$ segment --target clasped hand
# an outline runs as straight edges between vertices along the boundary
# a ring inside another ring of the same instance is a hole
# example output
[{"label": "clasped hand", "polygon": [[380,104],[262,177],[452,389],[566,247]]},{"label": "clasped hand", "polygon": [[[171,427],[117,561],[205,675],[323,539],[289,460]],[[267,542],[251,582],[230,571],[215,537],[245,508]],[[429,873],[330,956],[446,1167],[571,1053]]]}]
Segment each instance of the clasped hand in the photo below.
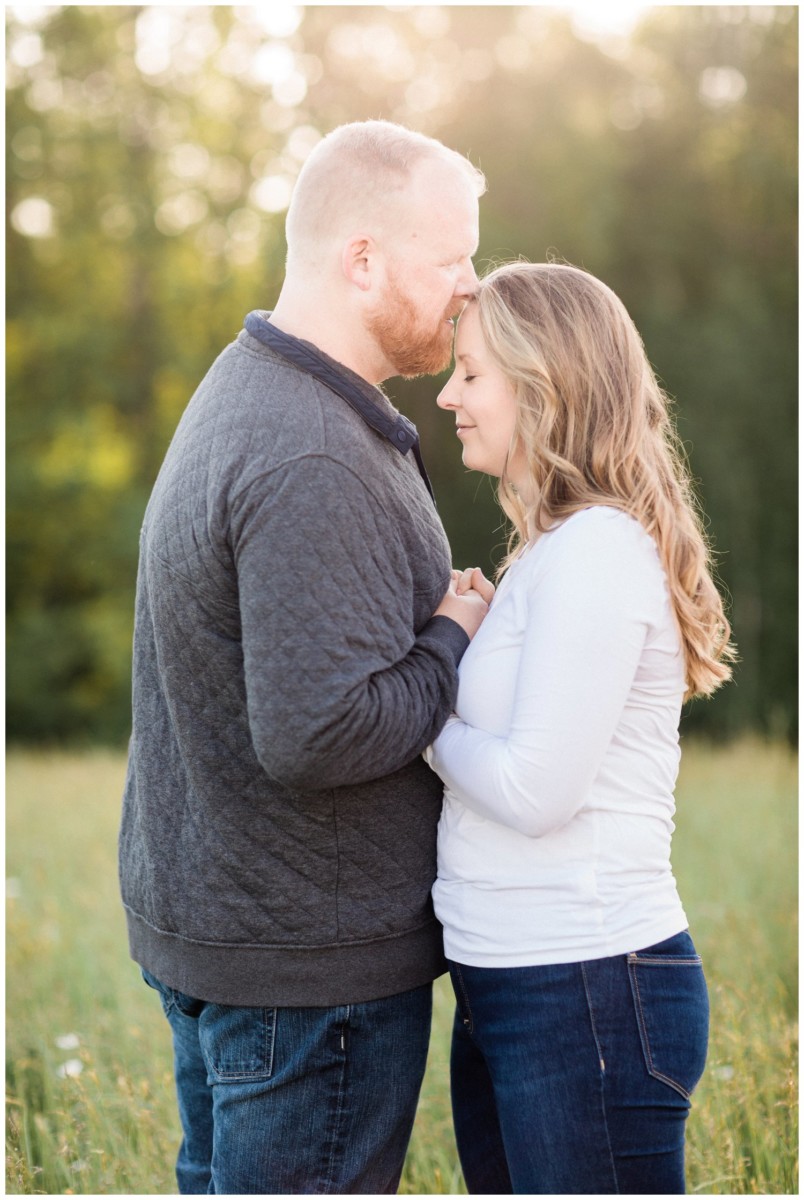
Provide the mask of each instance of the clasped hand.
[{"label": "clasped hand", "polygon": [[434,614],[446,616],[455,621],[464,629],[470,639],[474,637],[487,613],[490,604],[495,592],[495,587],[483,574],[480,568],[468,568],[462,571],[453,570],[449,588]]}]

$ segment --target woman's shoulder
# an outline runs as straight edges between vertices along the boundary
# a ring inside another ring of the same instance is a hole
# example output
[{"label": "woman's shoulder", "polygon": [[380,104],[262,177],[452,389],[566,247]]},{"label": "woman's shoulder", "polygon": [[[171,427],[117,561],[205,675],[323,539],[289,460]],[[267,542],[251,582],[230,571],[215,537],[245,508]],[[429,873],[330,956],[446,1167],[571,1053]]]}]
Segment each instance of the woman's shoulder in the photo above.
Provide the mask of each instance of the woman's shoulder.
[{"label": "woman's shoulder", "polygon": [[595,554],[630,552],[643,556],[657,557],[658,553],[655,542],[638,519],[622,509],[606,505],[594,505],[575,512],[556,525],[542,539],[547,546],[552,540],[556,548],[575,549],[582,547]]},{"label": "woman's shoulder", "polygon": [[542,535],[529,549],[523,560],[522,572],[531,587],[538,587],[551,578],[558,588],[576,581],[593,592],[596,587],[615,587],[622,590],[663,587],[664,574],[655,541],[634,516],[612,506],[595,505],[573,513]]}]

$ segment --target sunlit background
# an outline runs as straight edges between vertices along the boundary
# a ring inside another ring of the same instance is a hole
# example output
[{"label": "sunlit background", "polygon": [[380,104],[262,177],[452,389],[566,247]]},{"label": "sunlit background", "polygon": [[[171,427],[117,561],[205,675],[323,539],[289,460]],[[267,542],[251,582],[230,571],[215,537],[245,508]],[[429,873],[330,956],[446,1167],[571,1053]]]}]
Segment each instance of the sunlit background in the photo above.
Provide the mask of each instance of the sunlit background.
[{"label": "sunlit background", "polygon": [[[708,705],[693,706],[685,727],[727,736],[749,729],[789,738],[795,733],[797,21],[796,6],[662,6],[594,3],[559,6],[298,6],[274,3],[257,6],[8,6],[7,11],[8,722],[12,740],[125,740],[129,719],[129,660],[138,531],[147,496],[178,417],[201,376],[253,307],[270,307],[282,279],[284,214],[299,167],[322,134],[343,121],[383,116],[437,136],[481,165],[490,184],[481,206],[480,266],[519,255],[538,261],[552,255],[585,266],[618,290],[642,331],[650,357],[673,398],[732,610],[742,660],[735,683]],[[456,562],[493,568],[505,542],[489,482],[463,471],[448,421],[434,407],[439,380],[389,383],[391,397],[417,422]]]},{"label": "sunlit background", "polygon": [[[797,1195],[796,758],[796,601],[798,12],[796,6],[664,6],[593,3],[561,6],[267,5],[255,6],[7,6],[7,652],[8,778],[6,1191],[19,1194],[172,1195],[178,1132],[168,1034],[159,1005],[128,958],[115,870],[115,844],[130,717],[130,656],[138,535],[149,492],[178,418],[199,380],[254,307],[271,307],[283,277],[285,209],[300,166],[321,136],[340,122],[381,116],[422,129],[470,156],[487,174],[477,267],[516,256],[577,262],[609,282],[628,305],[675,408],[731,609],[741,659],[734,683],[686,714],[673,865],[711,986],[712,1036],[708,1067],[692,1107],[687,1156],[690,1193]],[[488,480],[463,470],[450,421],[433,403],[442,379],[388,382],[389,394],[417,423],[456,563],[494,569],[506,539]],[[437,984],[431,1055],[400,1193],[453,1195],[463,1189],[451,1127],[447,1076],[452,1007],[448,981]]]}]

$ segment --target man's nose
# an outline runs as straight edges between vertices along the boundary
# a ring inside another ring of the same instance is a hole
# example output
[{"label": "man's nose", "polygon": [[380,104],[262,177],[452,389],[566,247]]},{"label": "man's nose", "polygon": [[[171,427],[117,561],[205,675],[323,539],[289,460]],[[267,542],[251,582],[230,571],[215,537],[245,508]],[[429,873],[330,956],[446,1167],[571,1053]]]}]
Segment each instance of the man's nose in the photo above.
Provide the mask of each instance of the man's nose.
[{"label": "man's nose", "polygon": [[456,294],[467,299],[475,294],[477,290],[479,281],[471,258],[467,258],[462,265],[461,271],[456,288]]}]

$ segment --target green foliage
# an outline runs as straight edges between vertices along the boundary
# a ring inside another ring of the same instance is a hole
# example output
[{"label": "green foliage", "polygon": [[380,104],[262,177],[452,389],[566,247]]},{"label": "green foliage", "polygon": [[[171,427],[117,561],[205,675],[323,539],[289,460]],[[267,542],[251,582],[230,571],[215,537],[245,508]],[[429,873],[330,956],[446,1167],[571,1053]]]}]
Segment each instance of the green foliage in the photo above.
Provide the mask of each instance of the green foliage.
[{"label": "green foliage", "polygon": [[[7,1058],[8,1193],[169,1194],[174,1191],[173,1165],[180,1137],[173,1088],[169,1031],[158,1003],[127,956],[124,918],[116,887],[115,840],[125,765],[120,755],[11,754],[8,761]],[[685,748],[679,785],[674,862],[683,901],[710,985],[712,1024],[708,1067],[694,1100],[688,1139],[689,1190],[709,1194],[797,1194],[797,1094],[796,763],[787,747],[746,742],[715,750],[698,744]],[[454,1194],[464,1191],[450,1122],[448,1062],[453,1004],[447,979],[436,986],[433,1030],[428,1068],[402,1184],[402,1194]]]},{"label": "green foliage", "polygon": [[[380,115],[418,127],[469,154],[487,174],[478,261],[558,256],[600,274],[624,298],[676,407],[732,613],[741,659],[735,681],[712,704],[692,706],[687,724],[725,735],[748,726],[791,737],[795,726],[797,41],[795,6],[655,6],[627,41],[584,41],[566,13],[544,6],[305,7],[296,19],[284,6],[67,6],[8,10],[7,124],[9,732],[17,739],[123,738],[128,729],[129,647],[139,521],[170,436],[195,385],[252,307],[270,307],[283,277],[282,207],[300,163],[317,136],[343,121]],[[441,380],[391,384],[391,395],[418,422],[456,562],[494,567],[505,539],[489,482],[464,472],[449,422],[433,405]]]}]

